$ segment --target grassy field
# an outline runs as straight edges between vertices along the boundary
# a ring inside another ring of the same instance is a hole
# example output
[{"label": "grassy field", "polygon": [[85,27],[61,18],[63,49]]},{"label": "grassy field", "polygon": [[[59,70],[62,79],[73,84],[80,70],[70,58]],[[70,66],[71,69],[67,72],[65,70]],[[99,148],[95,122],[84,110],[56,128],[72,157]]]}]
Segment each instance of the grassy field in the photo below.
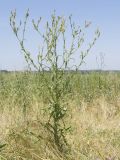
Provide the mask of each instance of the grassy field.
[{"label": "grassy field", "polygon": [[[38,73],[22,72],[15,72],[9,73],[0,73],[0,160],[69,160],[120,160],[120,73],[98,72],[93,72],[81,74],[80,72],[75,74],[71,72],[70,74],[74,74],[71,80],[69,90],[69,94],[65,95],[65,102],[68,109],[67,115],[65,118],[65,123],[72,128],[70,130],[66,135],[67,140],[70,148],[63,153],[60,153],[57,149],[54,140],[50,132],[46,129],[44,125],[48,118],[47,110],[49,102],[48,101],[49,94],[46,88],[45,83],[42,78]],[[48,84],[49,82],[49,74],[51,73],[46,73],[46,77],[48,77]]]}]

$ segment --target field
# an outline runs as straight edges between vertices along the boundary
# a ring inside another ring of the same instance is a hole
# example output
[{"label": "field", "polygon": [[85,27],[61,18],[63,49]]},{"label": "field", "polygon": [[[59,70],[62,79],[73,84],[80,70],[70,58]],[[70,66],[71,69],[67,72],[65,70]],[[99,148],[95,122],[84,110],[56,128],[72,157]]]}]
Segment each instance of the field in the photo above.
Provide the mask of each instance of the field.
[{"label": "field", "polygon": [[[71,72],[72,76],[71,75],[70,85],[68,93],[64,96],[65,102],[67,109],[67,113],[65,119],[65,123],[70,129],[66,134],[66,138],[70,148],[63,153],[59,152],[54,142],[54,139],[52,135],[47,129],[44,124],[46,123],[49,117],[48,116],[49,94],[47,89],[45,83],[39,73],[35,72],[9,72],[7,73],[0,73],[0,160],[70,160],[120,160],[120,72],[93,72],[77,73]],[[49,84],[49,72],[45,72]]]}]

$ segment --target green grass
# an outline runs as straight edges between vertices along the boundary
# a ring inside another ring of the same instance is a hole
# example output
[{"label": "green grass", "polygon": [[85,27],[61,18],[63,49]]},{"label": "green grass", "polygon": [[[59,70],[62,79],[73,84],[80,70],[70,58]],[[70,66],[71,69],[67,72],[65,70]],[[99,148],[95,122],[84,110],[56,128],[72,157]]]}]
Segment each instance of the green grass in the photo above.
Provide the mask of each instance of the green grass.
[{"label": "green grass", "polygon": [[[69,126],[71,126],[71,130],[67,134],[67,138],[69,145],[69,149],[67,150],[62,154],[57,150],[52,134],[44,127],[44,125],[48,118],[47,115],[48,110],[47,110],[49,102],[48,100],[49,94],[46,87],[45,83],[41,77],[38,73],[22,72],[15,72],[11,73],[0,73],[0,118],[1,116],[0,125],[0,146],[4,146],[0,148],[0,159],[17,160],[49,160],[60,160],[64,159],[73,160],[98,160],[96,159],[105,160],[114,158],[116,160],[120,160],[120,128],[119,124],[120,120],[120,73],[100,73],[95,72],[83,74],[78,73],[74,74],[71,78],[69,90],[69,94],[65,95],[66,104],[68,108],[68,113],[65,119],[65,123]],[[49,72],[47,72],[45,76],[49,79]]]}]

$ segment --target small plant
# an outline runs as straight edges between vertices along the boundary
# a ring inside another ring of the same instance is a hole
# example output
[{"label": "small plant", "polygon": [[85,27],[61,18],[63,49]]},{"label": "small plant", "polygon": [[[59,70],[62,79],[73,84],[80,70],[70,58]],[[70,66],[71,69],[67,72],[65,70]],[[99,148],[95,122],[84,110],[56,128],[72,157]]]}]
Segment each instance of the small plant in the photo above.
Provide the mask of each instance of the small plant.
[{"label": "small plant", "polygon": [[[53,134],[55,143],[60,151],[62,151],[65,144],[67,144],[66,137],[66,132],[70,128],[66,126],[65,119],[67,112],[67,106],[65,103],[65,97],[70,94],[70,90],[71,78],[74,74],[70,74],[70,71],[73,70],[77,71],[83,63],[85,58],[95,43],[100,34],[99,30],[96,31],[93,40],[89,45],[83,52],[81,49],[81,47],[84,42],[84,35],[83,31],[84,29],[87,29],[90,25],[90,23],[85,22],[85,25],[83,30],[81,28],[80,26],[75,24],[72,20],[72,16],[69,16],[68,21],[62,16],[56,16],[55,11],[51,16],[50,22],[48,21],[45,23],[44,32],[41,32],[40,26],[42,18],[40,17],[36,23],[35,20],[32,20],[32,23],[36,32],[39,34],[42,41],[41,46],[38,52],[37,59],[37,63],[33,60],[31,52],[25,47],[25,35],[29,14],[29,9],[26,13],[24,22],[23,23],[20,21],[19,25],[17,25],[16,18],[16,11],[11,12],[10,21],[10,25],[19,42],[22,52],[27,63],[30,69],[36,70],[42,78],[45,87],[46,87],[49,94],[48,102],[49,102],[48,108],[49,112],[49,116],[48,121],[46,125],[49,131]],[[79,59],[76,60],[76,54],[78,55]],[[46,77],[48,73],[49,78]],[[22,30],[22,35],[21,33]]]}]

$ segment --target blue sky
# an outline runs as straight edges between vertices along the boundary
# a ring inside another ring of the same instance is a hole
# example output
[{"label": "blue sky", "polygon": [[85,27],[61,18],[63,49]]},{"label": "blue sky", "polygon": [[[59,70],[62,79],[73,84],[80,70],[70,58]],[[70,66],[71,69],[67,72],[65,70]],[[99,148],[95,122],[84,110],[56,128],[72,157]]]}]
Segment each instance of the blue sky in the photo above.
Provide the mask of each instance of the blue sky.
[{"label": "blue sky", "polygon": [[[95,30],[98,26],[101,32],[101,36],[87,58],[86,59],[86,65],[83,66],[83,69],[96,69],[100,68],[101,61],[100,58],[100,54],[104,55],[104,65],[103,69],[111,69],[120,70],[120,0],[19,0],[21,1],[13,0],[5,0],[0,2],[0,44],[1,42],[0,49],[0,69],[17,70],[25,69],[26,65],[23,55],[20,53],[20,49],[17,41],[10,27],[9,22],[10,11],[16,9],[18,16],[18,20],[23,18],[25,12],[29,7],[30,11],[30,17],[35,19],[41,16],[47,20],[55,8],[57,15],[63,15],[67,17],[71,14],[73,15],[73,18],[77,23],[80,22],[80,25],[83,25],[85,20],[91,21],[92,23],[90,30],[91,33]],[[36,42],[34,35],[32,41]],[[89,34],[91,37],[91,39],[93,34]],[[98,60],[96,62],[96,56]]]}]

